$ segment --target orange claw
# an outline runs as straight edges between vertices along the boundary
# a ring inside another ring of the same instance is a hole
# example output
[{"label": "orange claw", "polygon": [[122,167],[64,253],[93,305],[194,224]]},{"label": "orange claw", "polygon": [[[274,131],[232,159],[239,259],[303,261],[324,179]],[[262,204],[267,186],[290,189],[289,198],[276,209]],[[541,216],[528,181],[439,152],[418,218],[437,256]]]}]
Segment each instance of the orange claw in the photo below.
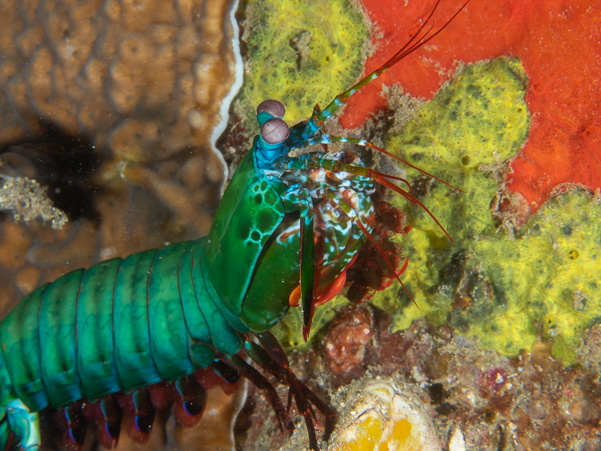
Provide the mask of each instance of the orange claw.
[{"label": "orange claw", "polygon": [[291,293],[289,297],[289,303],[290,307],[299,307],[300,301],[300,285],[297,285],[296,287]]},{"label": "orange claw", "polygon": [[346,281],[346,269],[339,274],[339,275],[334,281],[333,283],[328,286],[324,292],[318,295],[314,305],[318,306],[324,304],[334,298],[342,289]]}]

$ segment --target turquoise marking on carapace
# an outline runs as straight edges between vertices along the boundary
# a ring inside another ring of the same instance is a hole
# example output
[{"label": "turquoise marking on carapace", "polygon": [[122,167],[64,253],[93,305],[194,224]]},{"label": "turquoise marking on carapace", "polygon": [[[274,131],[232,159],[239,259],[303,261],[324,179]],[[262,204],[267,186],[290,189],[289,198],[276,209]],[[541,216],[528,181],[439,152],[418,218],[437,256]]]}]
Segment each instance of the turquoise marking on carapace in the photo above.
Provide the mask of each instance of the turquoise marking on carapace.
[{"label": "turquoise marking on carapace", "polygon": [[214,221],[209,234],[206,261],[210,279],[219,295],[222,303],[236,316],[241,316],[242,301],[250,283],[251,277],[256,266],[263,247],[283,219],[284,211],[278,194],[262,171],[257,170],[254,155],[250,152],[241,162],[236,173],[240,173],[240,178],[236,177],[231,181],[215,215],[224,219]]}]

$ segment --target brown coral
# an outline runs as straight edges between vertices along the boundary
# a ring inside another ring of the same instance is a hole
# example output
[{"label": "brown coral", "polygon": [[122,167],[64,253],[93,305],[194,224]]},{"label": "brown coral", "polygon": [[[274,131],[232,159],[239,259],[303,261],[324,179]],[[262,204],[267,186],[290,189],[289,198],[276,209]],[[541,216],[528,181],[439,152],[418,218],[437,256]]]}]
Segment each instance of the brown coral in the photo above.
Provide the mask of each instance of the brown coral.
[{"label": "brown coral", "polygon": [[0,51],[3,57],[0,66],[0,146],[26,138],[31,139],[43,134],[43,125],[50,124],[71,135],[87,136],[100,149],[109,147],[117,159],[149,162],[159,160],[178,151],[212,146],[221,129],[217,131],[219,123],[225,121],[231,93],[235,88],[241,62],[237,53],[237,31],[232,19],[233,0],[153,2],[149,0],[50,0],[6,0],[0,6]]},{"label": "brown coral", "polygon": [[[237,74],[237,29],[233,23],[234,0],[153,2],[146,0],[49,0],[4,1],[0,5],[0,146],[27,139],[33,143],[10,147],[2,153],[3,175],[13,181],[25,176],[45,187],[54,202],[61,191],[72,209],[58,206],[70,216],[71,222],[63,231],[53,232],[39,224],[15,225],[9,217],[0,224],[0,247],[2,255],[0,306],[4,313],[35,287],[77,267],[86,267],[101,259],[126,256],[134,252],[206,234],[225,177],[222,156],[212,149],[216,127],[226,112]],[[99,168],[97,160],[83,172],[76,162],[55,155],[89,154],[92,160],[91,144],[115,161]],[[88,190],[86,202],[92,214],[84,214],[74,201],[83,194],[72,188]],[[124,174],[154,194],[120,181]],[[35,211],[20,209],[21,216],[34,215]],[[61,136],[47,136],[48,129]],[[166,158],[183,149],[175,158]],[[56,173],[67,173],[63,180]]]}]

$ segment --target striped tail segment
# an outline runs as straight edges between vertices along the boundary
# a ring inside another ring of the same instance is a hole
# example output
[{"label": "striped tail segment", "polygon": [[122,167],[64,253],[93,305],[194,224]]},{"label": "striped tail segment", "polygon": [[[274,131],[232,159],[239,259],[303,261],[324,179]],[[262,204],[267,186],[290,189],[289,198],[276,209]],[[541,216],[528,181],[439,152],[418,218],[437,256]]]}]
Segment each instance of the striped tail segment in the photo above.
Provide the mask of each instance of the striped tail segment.
[{"label": "striped tail segment", "polygon": [[[204,369],[211,365],[210,374],[216,373],[222,387],[236,383],[241,375],[266,392],[284,429],[292,429],[289,416],[271,382],[236,354],[241,351],[290,388],[291,396],[305,408],[302,412],[308,422],[309,402],[331,420],[333,412],[314,395],[290,370],[284,356],[272,356],[269,350],[250,353],[242,348],[243,342],[241,333],[250,332],[220,301],[202,263],[207,246],[207,238],[195,241],[173,244],[160,250],[151,250],[99,263],[86,270],[76,270],[38,288],[19,303],[0,324],[0,450],[5,451],[18,447],[22,450],[37,451],[41,444],[38,412],[50,405],[56,409],[55,419],[62,432],[63,443],[71,449],[80,449],[86,437],[87,419],[97,421],[100,446],[111,449],[117,445],[123,416],[128,419],[126,423],[128,435],[141,445],[148,440],[157,409],[167,408],[170,404],[166,399],[174,399],[176,417],[183,426],[192,426],[200,420],[206,399]],[[317,449],[315,430],[311,427],[310,448]]]},{"label": "striped tail segment", "polygon": [[[214,349],[230,355],[237,353],[243,344],[239,334],[225,318],[209,294],[199,265],[207,244],[205,238],[130,255],[125,259],[113,259],[96,264],[87,270],[79,269],[38,288],[19,303],[0,324],[1,351],[0,356],[0,449],[17,444],[24,449],[36,450],[40,445],[38,412],[49,405],[58,409],[66,428],[65,432],[76,444],[85,437],[85,428],[82,434],[79,409],[73,410],[73,403],[83,399],[92,400],[101,414],[105,440],[109,445],[117,440],[120,432],[120,408],[130,404],[134,419],[131,432],[141,441],[146,440],[154,418],[154,407],[148,391],[143,387],[163,381],[177,381],[171,386],[184,411],[199,420],[204,400],[203,389],[188,375],[201,368],[206,368],[215,361]],[[126,403],[118,392],[131,393]]]}]

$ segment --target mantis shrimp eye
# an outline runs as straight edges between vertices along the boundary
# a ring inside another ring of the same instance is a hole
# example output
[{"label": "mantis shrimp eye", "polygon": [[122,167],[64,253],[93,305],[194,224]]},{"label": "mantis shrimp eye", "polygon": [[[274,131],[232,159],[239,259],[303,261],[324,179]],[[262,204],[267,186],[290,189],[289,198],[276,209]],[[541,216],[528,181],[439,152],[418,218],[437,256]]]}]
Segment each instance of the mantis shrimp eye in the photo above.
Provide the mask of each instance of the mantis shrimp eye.
[{"label": "mantis shrimp eye", "polygon": [[273,145],[282,143],[289,135],[290,131],[288,126],[286,122],[278,118],[274,118],[267,121],[262,125],[261,130],[261,136],[264,141],[268,144]]},{"label": "mantis shrimp eye", "polygon": [[278,118],[282,118],[285,113],[285,107],[282,102],[274,99],[268,99],[261,102],[257,107],[256,111],[258,116],[262,112],[268,114],[273,117]]}]

